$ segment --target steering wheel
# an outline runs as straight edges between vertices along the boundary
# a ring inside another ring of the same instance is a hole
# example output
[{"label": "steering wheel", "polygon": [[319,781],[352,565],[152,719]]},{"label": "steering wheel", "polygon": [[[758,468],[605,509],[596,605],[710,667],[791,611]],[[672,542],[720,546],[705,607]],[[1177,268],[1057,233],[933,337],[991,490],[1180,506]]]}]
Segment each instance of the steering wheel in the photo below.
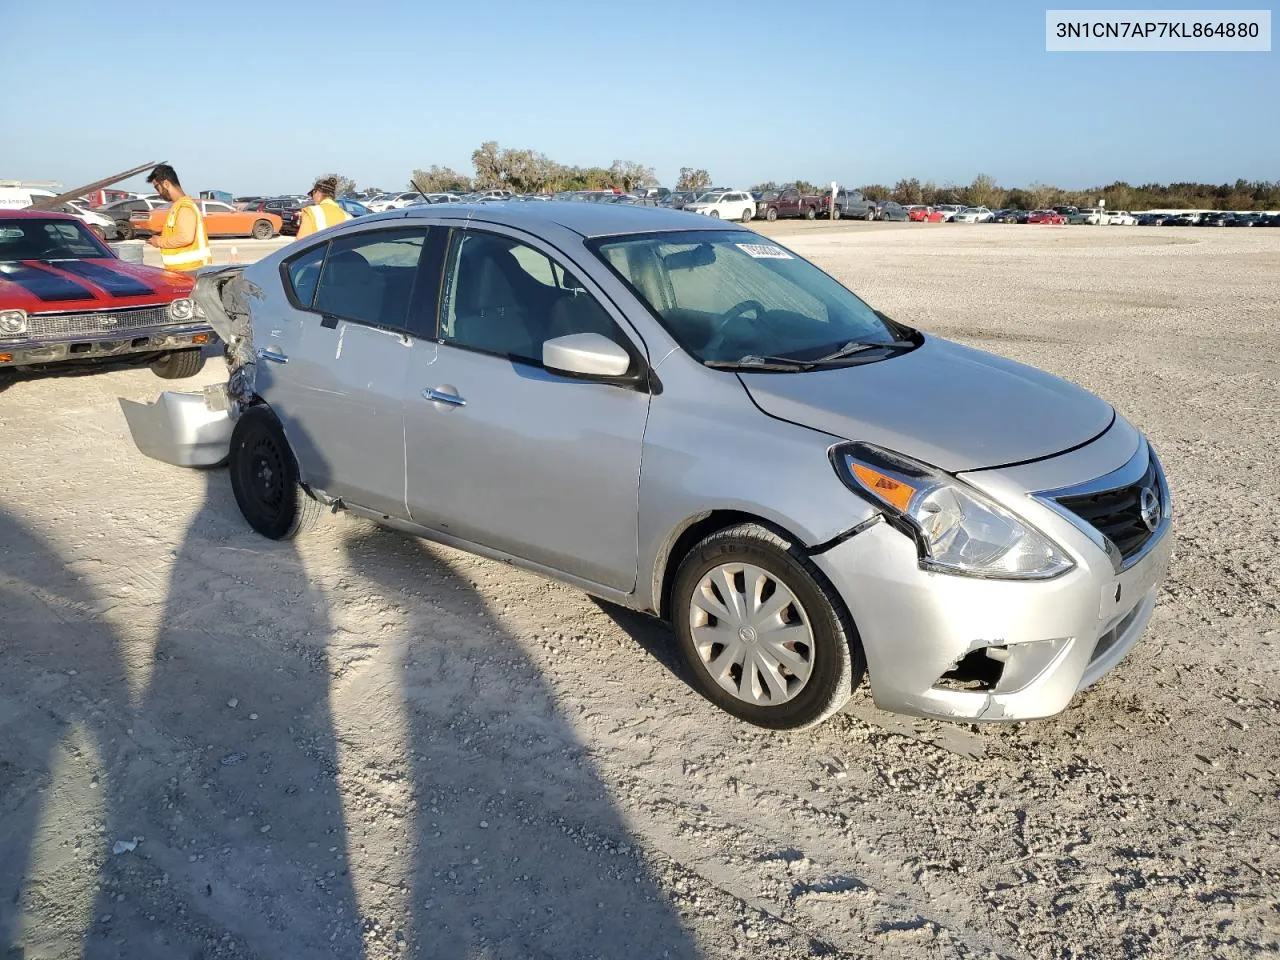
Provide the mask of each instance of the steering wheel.
[{"label": "steering wheel", "polygon": [[704,346],[703,351],[709,354],[718,350],[729,338],[728,328],[733,322],[747,313],[754,311],[756,315],[753,322],[759,322],[766,310],[764,306],[758,300],[749,299],[740,302],[724,312],[715,324],[712,335]]}]

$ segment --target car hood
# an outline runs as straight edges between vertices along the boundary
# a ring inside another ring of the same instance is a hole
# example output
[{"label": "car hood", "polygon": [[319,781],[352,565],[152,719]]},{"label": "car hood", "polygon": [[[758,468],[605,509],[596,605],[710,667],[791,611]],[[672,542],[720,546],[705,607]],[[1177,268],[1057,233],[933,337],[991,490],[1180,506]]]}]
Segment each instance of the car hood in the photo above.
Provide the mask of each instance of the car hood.
[{"label": "car hood", "polygon": [[945,340],[928,336],[920,347],[885,360],[805,373],[739,373],[753,401],[768,415],[846,439],[875,443],[953,473],[1041,459],[1082,444],[1104,432],[1116,416],[1110,405],[1080,387],[1030,367]]},{"label": "car hood", "polygon": [[0,309],[21,309],[30,314],[48,312],[85,311],[171,302],[175,299],[189,295],[194,285],[194,278],[152,267],[111,258],[48,261],[40,260],[0,261]]}]

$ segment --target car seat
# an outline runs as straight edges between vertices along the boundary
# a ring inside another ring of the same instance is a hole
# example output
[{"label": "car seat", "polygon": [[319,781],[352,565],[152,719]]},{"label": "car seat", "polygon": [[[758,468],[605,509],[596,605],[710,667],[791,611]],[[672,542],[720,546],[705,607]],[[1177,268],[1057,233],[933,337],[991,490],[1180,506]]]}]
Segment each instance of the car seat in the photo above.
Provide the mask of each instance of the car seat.
[{"label": "car seat", "polygon": [[473,235],[466,238],[461,251],[453,310],[454,315],[452,338],[464,345],[505,356],[539,359],[542,338],[532,335],[518,291],[519,276],[523,271],[510,249],[501,241]]},{"label": "car seat", "polygon": [[583,286],[574,276],[566,271],[563,276],[562,286],[566,292],[556,301],[551,311],[546,339],[551,339],[572,334],[588,332],[598,333],[616,342],[613,321],[596,299]]},{"label": "car seat", "polygon": [[373,323],[381,323],[385,286],[381,274],[357,251],[345,250],[331,255],[325,262],[315,303],[317,309],[335,316]]}]

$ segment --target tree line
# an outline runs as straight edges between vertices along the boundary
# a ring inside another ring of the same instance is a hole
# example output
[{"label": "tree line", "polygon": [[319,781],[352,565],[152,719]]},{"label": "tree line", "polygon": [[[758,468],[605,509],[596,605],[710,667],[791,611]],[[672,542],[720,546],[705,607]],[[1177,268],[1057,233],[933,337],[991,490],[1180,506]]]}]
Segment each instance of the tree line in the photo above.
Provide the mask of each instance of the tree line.
[{"label": "tree line", "polygon": [[[892,186],[868,183],[859,188],[868,199],[891,199],[906,205],[962,204],[995,208],[1037,209],[1061,205],[1094,206],[1103,198],[1110,209],[1192,208],[1233,210],[1280,209],[1280,181],[1243,180],[1217,185],[1197,182],[1149,183],[1135,186],[1122,181],[1081,189],[1068,189],[1038,182],[1024,187],[1002,187],[990,175],[980,174],[967,186],[905,177]],[[565,165],[529,148],[502,148],[496,141],[485,141],[472,154],[472,174],[437,165],[413,170],[409,184],[424,192],[465,192],[503,188],[518,193],[552,193],[560,191],[614,189],[626,191],[657,182],[653,167],[630,160],[615,160],[609,167]],[[674,189],[694,192],[712,187],[713,178],[705,168],[681,167]],[[806,193],[824,194],[830,191],[830,183],[812,183],[798,179],[785,184],[769,181],[752,185],[751,191],[766,192],[793,184]],[[355,192],[355,182],[339,174],[340,192]]]}]

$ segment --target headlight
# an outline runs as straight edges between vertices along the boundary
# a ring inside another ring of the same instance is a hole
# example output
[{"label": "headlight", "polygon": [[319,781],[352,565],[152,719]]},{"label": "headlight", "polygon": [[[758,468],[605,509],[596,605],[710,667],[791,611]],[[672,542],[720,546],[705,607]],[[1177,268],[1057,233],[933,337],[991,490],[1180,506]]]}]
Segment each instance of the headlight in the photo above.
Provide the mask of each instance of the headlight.
[{"label": "headlight", "polygon": [[170,303],[167,311],[170,319],[176,321],[184,321],[192,319],[194,315],[194,304],[192,300],[187,298],[180,298]]},{"label": "headlight", "polygon": [[0,312],[0,335],[9,336],[17,336],[26,333],[27,327],[27,313],[22,310],[6,310]]},{"label": "headlight", "polygon": [[833,448],[832,460],[844,483],[885,508],[888,519],[916,539],[922,567],[940,572],[1001,579],[1051,579],[1069,570],[1075,565],[1055,543],[975,489],[946,474],[904,456],[869,444],[855,443]]}]

